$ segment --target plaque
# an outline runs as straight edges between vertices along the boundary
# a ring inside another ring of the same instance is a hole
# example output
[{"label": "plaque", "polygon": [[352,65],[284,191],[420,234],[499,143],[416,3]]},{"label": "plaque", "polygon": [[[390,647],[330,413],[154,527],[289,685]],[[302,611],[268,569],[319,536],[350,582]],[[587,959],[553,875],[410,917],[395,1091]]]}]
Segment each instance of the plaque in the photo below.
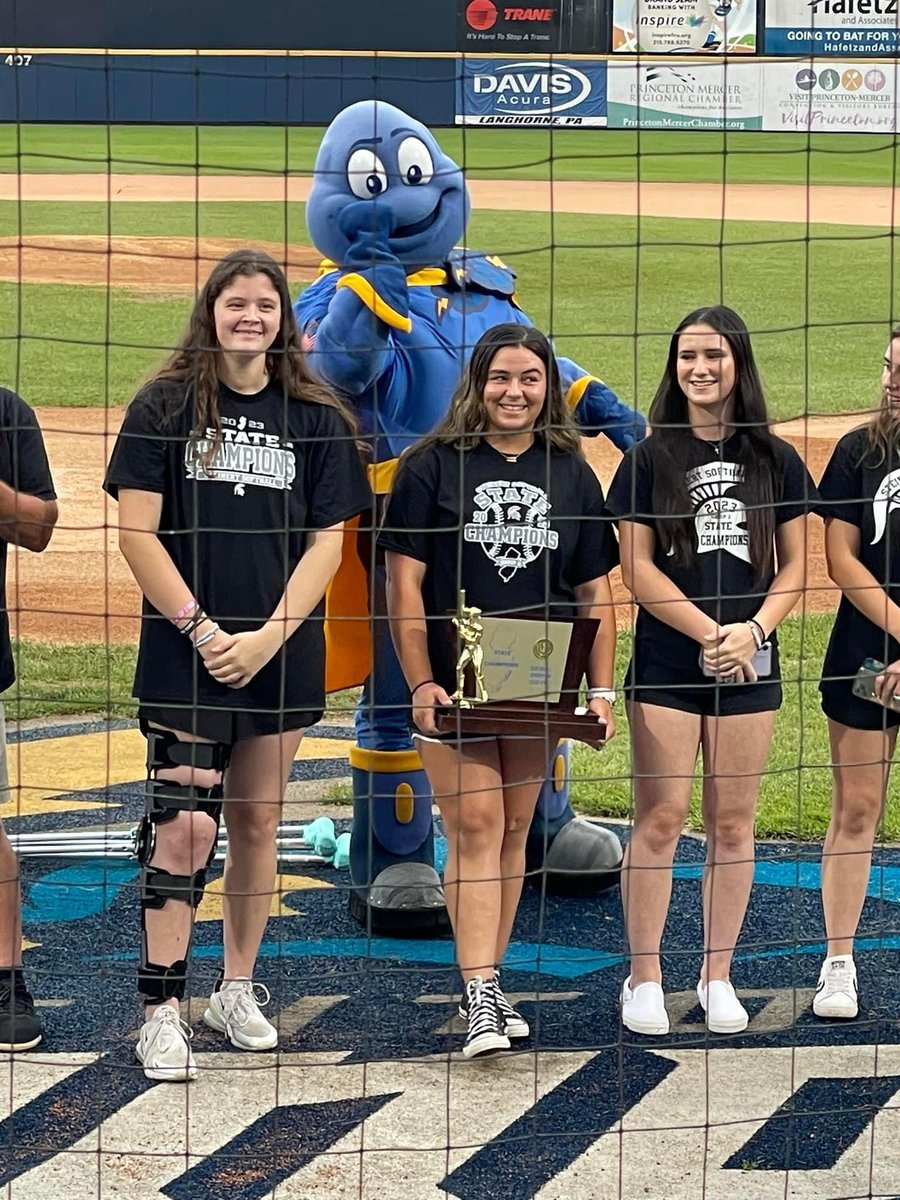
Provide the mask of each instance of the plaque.
[{"label": "plaque", "polygon": [[452,705],[435,709],[436,726],[441,733],[461,732],[500,736],[513,734],[548,738],[552,742],[569,738],[600,748],[605,741],[605,723],[590,712],[577,712],[578,697],[599,624],[597,617],[549,618],[536,614],[484,616],[479,608],[466,604],[465,591],[460,591],[457,611],[446,623],[446,636],[453,641],[456,666],[456,691],[451,695]]}]

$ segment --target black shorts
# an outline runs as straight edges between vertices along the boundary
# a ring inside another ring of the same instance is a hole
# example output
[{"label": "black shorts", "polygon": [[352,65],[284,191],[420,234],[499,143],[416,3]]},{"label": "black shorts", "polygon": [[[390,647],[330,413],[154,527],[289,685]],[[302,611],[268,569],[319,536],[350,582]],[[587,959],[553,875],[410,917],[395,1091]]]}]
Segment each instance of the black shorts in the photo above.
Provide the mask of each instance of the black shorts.
[{"label": "black shorts", "polygon": [[692,678],[685,684],[675,683],[653,672],[654,677],[642,683],[635,680],[633,665],[630,663],[625,682],[626,701],[644,703],[708,717],[742,715],[779,710],[783,700],[781,678],[765,678],[753,683],[728,683],[705,679],[701,683]]},{"label": "black shorts", "polygon": [[819,686],[822,709],[827,718],[851,728],[868,731],[890,730],[900,725],[900,714],[881,705],[854,695],[852,691],[852,680],[839,678],[823,679]]},{"label": "black shorts", "polygon": [[142,730],[146,731],[147,724],[151,723],[213,741],[229,745],[251,738],[304,729],[316,724],[324,716],[322,711],[289,710],[282,712],[187,706],[181,707],[170,707],[146,704],[139,704],[138,713]]}]

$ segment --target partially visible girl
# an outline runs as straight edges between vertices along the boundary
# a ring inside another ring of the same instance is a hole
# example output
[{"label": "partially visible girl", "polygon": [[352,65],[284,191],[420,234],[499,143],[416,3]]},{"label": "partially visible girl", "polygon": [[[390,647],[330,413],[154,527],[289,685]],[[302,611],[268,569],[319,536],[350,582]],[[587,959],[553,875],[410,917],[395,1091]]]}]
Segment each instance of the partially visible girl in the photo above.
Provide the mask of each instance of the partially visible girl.
[{"label": "partially visible girl", "polygon": [[[900,518],[900,328],[892,331],[883,361],[880,404],[867,424],[845,435],[836,445],[820,484],[829,575],[843,593],[825,656],[820,687],[822,707],[828,719],[833,775],[833,809],[823,852],[821,889],[828,946],[812,1007],[818,1017],[851,1019],[858,1014],[857,974],[853,956],[854,940],[866,896],[875,834],[882,813],[900,718]],[[884,705],[880,706],[853,694],[853,678],[866,657],[888,665],[874,685]]]}]

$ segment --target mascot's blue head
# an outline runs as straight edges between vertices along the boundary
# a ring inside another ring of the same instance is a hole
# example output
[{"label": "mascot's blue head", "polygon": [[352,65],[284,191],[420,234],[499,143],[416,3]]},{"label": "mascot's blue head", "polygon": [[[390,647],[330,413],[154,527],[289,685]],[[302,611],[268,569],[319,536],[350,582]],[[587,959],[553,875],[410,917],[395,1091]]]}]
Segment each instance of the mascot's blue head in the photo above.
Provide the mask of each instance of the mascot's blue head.
[{"label": "mascot's blue head", "polygon": [[306,209],[307,224],[313,243],[322,254],[341,266],[357,230],[371,229],[375,222],[371,204],[388,209],[389,249],[409,272],[425,266],[441,264],[463,235],[471,208],[461,169],[442,151],[428,128],[401,110],[382,101],[361,101],[341,111],[325,132],[316,160],[314,182]]}]

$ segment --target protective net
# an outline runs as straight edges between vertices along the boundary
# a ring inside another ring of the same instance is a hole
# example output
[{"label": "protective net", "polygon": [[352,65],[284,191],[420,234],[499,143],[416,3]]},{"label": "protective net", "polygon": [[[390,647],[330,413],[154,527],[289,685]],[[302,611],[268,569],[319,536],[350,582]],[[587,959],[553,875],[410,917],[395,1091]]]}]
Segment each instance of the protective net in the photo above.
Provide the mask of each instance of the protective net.
[{"label": "protective net", "polygon": [[[0,391],[0,530],[9,529],[5,590],[16,678],[5,693],[10,789],[0,814],[21,860],[24,975],[44,1034],[37,1049],[7,1058],[0,1181],[19,1200],[56,1190],[66,1197],[603,1197],[892,1198],[898,1196],[896,959],[900,876],[892,795],[879,813],[895,715],[852,693],[862,659],[895,660],[892,545],[898,536],[891,390],[900,389],[895,280],[896,80],[894,15],[856,27],[850,19],[721,5],[507,7],[475,1],[448,17],[454,50],[173,52],[1,50],[0,382],[34,408],[53,479],[50,488],[29,410]],[[187,954],[181,899],[148,915],[157,964],[189,959],[181,1015],[192,1026],[196,1079],[158,1089],[136,1060],[142,885],[133,836],[147,809],[147,746],[132,698],[143,588],[154,633],[140,664],[146,719],[233,748],[218,834],[204,808],[156,823],[152,865],[190,876],[213,854]],[[229,276],[185,335],[197,294],[226,255],[252,246],[285,272],[301,358],[344,397],[366,449],[334,410],[289,398],[283,300],[264,272]],[[397,471],[400,454],[439,423],[482,334],[532,323],[552,340],[560,379],[536,342],[510,332],[482,358],[443,438]],[[180,345],[186,360],[126,434],[113,496],[102,489],[128,402]],[[881,604],[854,601],[829,653],[831,738],[818,691],[840,592],[827,571],[822,511],[833,517],[832,574]],[[463,751],[409,739],[456,688],[476,704],[452,710],[441,731],[475,738]],[[244,690],[232,704],[211,698],[216,637]],[[204,361],[227,384],[205,426],[196,414]],[[632,836],[639,813],[627,938],[617,868]],[[843,438],[884,407],[885,451]],[[631,450],[656,396],[659,455]],[[623,981],[653,981],[660,930],[665,1009],[652,989],[621,996]],[[213,996],[222,969],[259,985],[226,1002]],[[0,891],[0,927],[16,963],[15,900]],[[0,1044],[16,997],[0,951]],[[840,444],[844,448],[822,508],[811,489]],[[511,1017],[491,987],[463,988],[460,972],[487,980],[498,966]],[[767,407],[759,409],[746,339],[719,305],[746,324]],[[738,991],[697,992],[703,962]],[[325,611],[318,602],[341,538],[344,556]],[[331,692],[318,719],[323,629]],[[236,649],[267,618],[274,641]],[[484,743],[478,720],[522,739]],[[759,669],[735,683],[731,652]],[[536,761],[548,772],[534,823]],[[746,409],[723,408],[735,376]],[[733,630],[716,672],[717,626]],[[259,341],[279,337],[261,376]],[[616,725],[601,754],[596,717]],[[828,952],[822,1013],[811,1009]],[[579,719],[584,742],[556,750]],[[778,556],[757,570],[766,536]],[[459,938],[449,936],[441,877]],[[676,18],[693,32],[666,43]]]}]

